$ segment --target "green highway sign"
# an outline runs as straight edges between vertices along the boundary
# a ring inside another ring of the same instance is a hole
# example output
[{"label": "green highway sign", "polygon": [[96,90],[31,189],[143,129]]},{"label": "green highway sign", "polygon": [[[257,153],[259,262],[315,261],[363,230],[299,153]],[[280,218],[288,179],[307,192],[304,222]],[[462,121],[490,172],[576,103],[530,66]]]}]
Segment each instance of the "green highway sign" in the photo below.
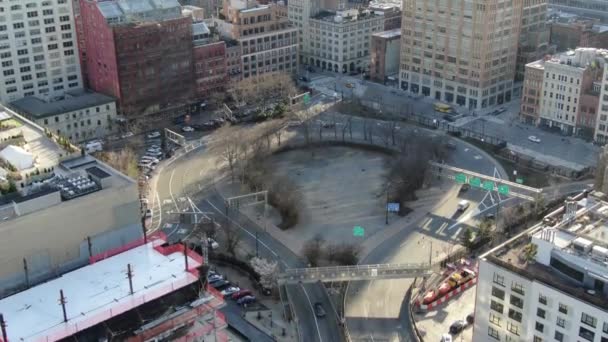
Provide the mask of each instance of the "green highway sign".
[{"label": "green highway sign", "polygon": [[516,183],[521,184],[523,184],[524,181],[523,178],[516,178]]},{"label": "green highway sign", "polygon": [[353,229],[353,236],[358,237],[364,237],[364,228],[360,226],[354,226]]},{"label": "green highway sign", "polygon": [[469,180],[469,184],[474,187],[480,187],[481,185],[481,180],[479,178],[475,177],[474,177],[470,179]]},{"label": "green highway sign", "polygon": [[490,181],[484,181],[482,184],[483,189],[490,191],[492,191],[494,188],[494,182]]},{"label": "green highway sign", "polygon": [[508,185],[499,185],[498,187],[498,191],[499,193],[504,195],[508,195],[509,191],[509,189]]},{"label": "green highway sign", "polygon": [[459,173],[455,175],[455,181],[462,184],[466,183],[467,178],[465,174],[461,173]]}]

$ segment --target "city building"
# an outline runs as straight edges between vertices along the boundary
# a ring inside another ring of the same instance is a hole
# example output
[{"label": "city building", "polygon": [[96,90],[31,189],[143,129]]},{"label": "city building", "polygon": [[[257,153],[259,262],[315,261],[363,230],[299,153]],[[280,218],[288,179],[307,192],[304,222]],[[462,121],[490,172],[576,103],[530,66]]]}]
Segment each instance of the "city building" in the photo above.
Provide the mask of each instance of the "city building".
[{"label": "city building", "polygon": [[309,36],[309,45],[305,59],[311,65],[326,70],[345,73],[350,72],[368,72],[371,53],[371,35],[384,30],[383,16],[377,15],[373,12],[368,10],[352,10],[335,12],[323,11],[309,19],[307,36]]},{"label": "city building", "polygon": [[81,91],[66,92],[61,99],[50,101],[33,96],[29,96],[10,103],[9,106],[16,112],[43,127],[60,136],[64,136],[76,143],[97,138],[102,138],[116,131],[117,113],[115,99],[100,93]]},{"label": "city building", "polygon": [[557,12],[562,12],[571,13],[586,17],[599,19],[603,22],[608,23],[608,2],[604,0],[586,0],[582,1],[578,0],[549,0],[550,10]]},{"label": "city building", "polygon": [[564,205],[546,216],[543,221],[483,254],[479,258],[479,275],[477,285],[473,342],[498,341],[608,341],[608,288],[607,284],[608,241],[606,237],[608,226],[608,202],[603,201],[604,193],[592,193],[586,199],[582,194],[567,200]]},{"label": "city building", "polygon": [[201,256],[182,245],[168,245],[166,236],[159,234],[105,254],[93,255],[87,265],[49,281],[0,300],[3,318],[10,323],[2,327],[9,341],[56,341],[65,339],[87,341],[96,341],[106,339],[108,335],[117,340],[133,342],[166,340],[177,341],[197,341],[204,337],[205,341],[228,341],[227,336],[223,330],[226,326],[226,321],[218,310],[225,304],[219,293],[210,289],[202,292],[205,274]]},{"label": "city building", "polygon": [[372,35],[371,44],[370,78],[375,81],[383,83],[385,82],[387,77],[392,76],[398,77],[400,61],[399,57],[400,51],[401,30],[398,28],[388,31],[379,32]]},{"label": "city building", "polygon": [[223,41],[201,41],[199,42],[195,41],[193,52],[195,91],[196,97],[202,99],[206,98],[210,93],[223,90],[227,88],[228,73],[227,72],[226,49],[226,43]]},{"label": "city building", "polygon": [[522,10],[521,21],[515,79],[516,85],[521,84],[524,78],[525,69],[525,65],[529,63],[543,58],[545,55],[555,53],[554,49],[549,45],[550,35],[550,30],[547,24],[547,0],[531,0],[525,1]]},{"label": "city building", "polygon": [[373,1],[369,3],[368,9],[376,14],[384,17],[384,27],[383,31],[387,31],[399,28],[401,28],[402,13],[400,8],[401,4],[399,3],[394,3]]},{"label": "city building", "polygon": [[[584,136],[582,137],[593,138],[596,125],[597,112],[605,62],[608,55],[608,51],[602,49],[588,48],[578,48],[537,61],[526,65],[526,76],[531,78],[524,81],[524,89],[520,115],[520,121],[547,127],[559,131],[563,134]],[[541,72],[543,73],[541,87],[538,87]]]},{"label": "city building", "polygon": [[542,98],[542,91],[544,76],[544,61],[540,60],[527,64],[525,67],[525,71],[522,94],[521,107],[519,117],[521,122],[529,124],[538,125],[540,121],[540,102]]},{"label": "city building", "polygon": [[87,264],[90,256],[120,247],[142,237],[141,212],[138,185],[135,181],[102,162],[88,155],[82,155],[81,150],[50,131],[5,107],[0,114],[1,123],[4,128],[0,133],[0,138],[5,149],[11,149],[9,154],[2,153],[2,168],[12,165],[17,171],[7,172],[0,182],[13,182],[15,190],[0,197],[0,231],[5,238],[0,240],[0,297],[13,292],[48,280]]},{"label": "city building", "polygon": [[444,3],[421,0],[404,0],[403,5],[400,80],[400,89],[416,94],[421,94],[446,103],[455,104],[472,109],[482,109],[509,101],[512,97],[520,24],[523,4],[521,0],[502,2],[500,6],[493,3],[483,4],[470,0],[461,0]]},{"label": "city building", "polygon": [[63,95],[65,91],[82,88],[82,80],[80,67],[78,59],[78,46],[72,5],[72,1],[64,0],[34,0],[30,1],[5,1],[0,3],[0,102],[6,104],[26,96],[34,96],[50,98]]},{"label": "city building", "polygon": [[608,26],[600,24],[598,19],[585,18],[573,15],[568,15],[562,14],[553,16],[550,26],[550,42],[555,45],[558,51],[564,51],[570,49],[574,49],[578,47],[592,47],[605,49],[608,48]]},{"label": "city building", "polygon": [[118,110],[120,115],[131,118],[154,113],[179,114],[186,110],[193,95],[192,16],[183,16],[180,4],[175,0],[114,0],[106,1],[80,0],[80,9],[83,22],[85,22],[83,35],[86,46],[86,72],[88,76],[88,84],[91,89],[115,97],[118,103]]},{"label": "city building", "polygon": [[225,40],[226,48],[226,69],[230,82],[237,82],[241,79],[242,75],[242,61],[241,57],[242,53],[241,48],[238,41],[232,40]]},{"label": "city building", "polygon": [[603,74],[601,87],[600,92],[598,110],[596,120],[596,125],[595,130],[594,141],[599,143],[604,144],[608,142],[608,67],[607,63],[604,63],[603,68]]},{"label": "city building", "polygon": [[295,73],[297,69],[298,44],[297,29],[290,26],[287,16],[287,7],[281,3],[270,3],[263,6],[252,0],[226,0],[223,7],[223,18],[216,21],[218,29],[222,38],[237,41],[240,49],[240,55],[241,79],[255,78],[280,73]]}]

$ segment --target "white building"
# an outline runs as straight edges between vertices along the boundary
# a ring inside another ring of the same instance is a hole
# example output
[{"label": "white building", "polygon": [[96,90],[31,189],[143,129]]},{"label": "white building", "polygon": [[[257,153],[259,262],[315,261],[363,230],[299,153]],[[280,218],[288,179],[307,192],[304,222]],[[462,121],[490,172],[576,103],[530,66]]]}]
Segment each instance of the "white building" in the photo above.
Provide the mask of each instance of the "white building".
[{"label": "white building", "polygon": [[594,140],[599,142],[604,143],[608,142],[608,63],[604,63],[602,81],[601,93],[600,93],[598,109],[596,123],[596,127],[594,133]]},{"label": "white building", "polygon": [[[593,193],[589,198],[571,202],[571,210],[562,209],[547,216],[543,222],[486,253],[480,257],[473,338],[473,342],[498,341],[518,341],[603,342],[608,341],[608,247],[608,203],[600,200]],[[535,248],[537,253],[525,253]],[[562,215],[563,211],[574,215]]]},{"label": "white building", "polygon": [[71,0],[32,0],[10,1],[0,1],[0,101],[5,104],[27,96],[45,96],[52,97],[62,95],[65,91],[82,88],[81,72],[78,57],[78,46]]},{"label": "white building", "polygon": [[384,17],[367,10],[346,10],[348,11],[329,12],[323,11],[309,19],[308,34],[309,45],[304,55],[309,65],[336,72],[360,72],[367,71],[369,67],[371,51],[371,34],[384,30]]},{"label": "white building", "polygon": [[72,142],[80,142],[97,138],[102,138],[112,133],[116,128],[117,111],[115,99],[100,93],[80,91],[67,92],[59,101],[46,101],[34,96],[29,96],[10,103],[10,107],[23,116],[48,129],[55,134],[69,138]]}]

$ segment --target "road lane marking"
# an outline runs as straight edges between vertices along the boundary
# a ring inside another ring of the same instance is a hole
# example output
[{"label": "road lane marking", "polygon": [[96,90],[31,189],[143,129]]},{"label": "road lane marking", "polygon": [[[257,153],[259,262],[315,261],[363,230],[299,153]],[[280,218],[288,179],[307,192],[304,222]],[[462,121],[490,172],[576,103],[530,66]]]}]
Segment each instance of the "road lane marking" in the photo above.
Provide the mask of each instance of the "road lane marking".
[{"label": "road lane marking", "polygon": [[175,200],[172,189],[172,183],[175,172],[175,169],[173,169],[169,180],[169,192],[172,200],[175,206],[176,210],[177,211],[179,212],[180,211]]},{"label": "road lane marking", "polygon": [[317,318],[315,313],[314,308],[311,301],[309,296],[306,290],[303,285],[303,284],[300,283],[300,287],[301,287],[306,297],[311,309],[315,323],[319,340],[321,342],[323,341],[321,335],[319,326]]}]

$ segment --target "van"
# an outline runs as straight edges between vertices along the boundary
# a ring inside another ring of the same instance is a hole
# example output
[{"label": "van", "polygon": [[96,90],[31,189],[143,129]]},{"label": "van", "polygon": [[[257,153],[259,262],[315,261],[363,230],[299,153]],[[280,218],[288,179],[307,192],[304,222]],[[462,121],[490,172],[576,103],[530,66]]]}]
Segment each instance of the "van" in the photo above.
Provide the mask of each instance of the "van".
[{"label": "van", "polygon": [[470,204],[469,201],[465,200],[461,200],[458,204],[457,210],[460,212],[464,212],[465,211],[469,208]]},{"label": "van", "polygon": [[97,141],[93,141],[95,142],[90,142],[85,145],[85,151],[88,153],[92,153],[96,152],[101,151],[103,150],[103,146],[101,142]]}]

